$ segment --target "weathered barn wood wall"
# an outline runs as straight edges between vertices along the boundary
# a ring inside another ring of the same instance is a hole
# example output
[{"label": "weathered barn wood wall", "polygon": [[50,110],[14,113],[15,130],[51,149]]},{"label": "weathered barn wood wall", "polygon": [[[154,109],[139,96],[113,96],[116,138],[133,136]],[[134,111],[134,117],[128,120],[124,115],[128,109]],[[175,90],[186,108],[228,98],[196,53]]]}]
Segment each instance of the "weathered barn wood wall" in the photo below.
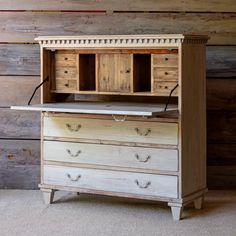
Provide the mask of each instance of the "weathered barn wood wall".
[{"label": "weathered barn wood wall", "polygon": [[[39,135],[40,131],[39,114],[27,112],[12,111],[8,108],[12,105],[26,104],[34,88],[39,82],[39,46],[34,43],[34,38],[39,35],[111,34],[156,33],[196,33],[207,34],[211,36],[207,49],[207,100],[208,170],[208,187],[213,188],[236,188],[236,22],[236,5],[235,0],[198,0],[177,0],[170,2],[163,0],[119,0],[91,0],[85,1],[63,0],[59,1],[55,0],[48,1],[40,0],[35,1],[29,0],[0,0],[0,108],[0,188],[36,188],[39,181]],[[39,102],[38,95],[33,102]]]}]

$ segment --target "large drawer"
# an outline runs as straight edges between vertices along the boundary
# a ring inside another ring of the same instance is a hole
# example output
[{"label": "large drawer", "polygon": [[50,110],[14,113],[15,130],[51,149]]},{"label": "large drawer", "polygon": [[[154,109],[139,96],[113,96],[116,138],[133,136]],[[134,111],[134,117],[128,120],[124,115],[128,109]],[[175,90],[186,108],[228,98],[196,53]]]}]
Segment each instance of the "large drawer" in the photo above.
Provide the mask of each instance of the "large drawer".
[{"label": "large drawer", "polygon": [[93,169],[78,168],[72,167],[67,167],[48,165],[44,165],[44,184],[74,187],[96,190],[114,192],[127,193],[143,195],[177,198],[178,193],[177,188],[177,176],[158,175],[138,173],[113,171]]},{"label": "large drawer", "polygon": [[74,163],[88,164],[97,165],[103,165],[119,167],[131,168],[135,168],[164,171],[178,171],[178,157],[177,150],[140,147],[119,146],[115,145],[92,144],[68,142],[44,141],[44,160],[51,161],[56,161]]},{"label": "large drawer", "polygon": [[94,139],[101,140],[108,140],[126,142],[134,142],[160,144],[168,144],[177,145],[177,133],[178,127],[176,123],[145,122],[139,121],[130,121],[118,122],[114,120],[86,119],[71,117],[50,117],[44,116],[44,136],[58,137],[71,138]]}]

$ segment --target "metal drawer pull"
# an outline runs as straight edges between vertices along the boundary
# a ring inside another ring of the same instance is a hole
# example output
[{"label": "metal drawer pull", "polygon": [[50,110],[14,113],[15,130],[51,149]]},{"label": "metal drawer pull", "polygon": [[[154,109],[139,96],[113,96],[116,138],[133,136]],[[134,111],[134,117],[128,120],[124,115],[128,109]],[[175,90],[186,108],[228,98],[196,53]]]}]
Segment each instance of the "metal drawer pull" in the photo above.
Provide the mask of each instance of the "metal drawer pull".
[{"label": "metal drawer pull", "polygon": [[135,128],[136,133],[140,135],[141,136],[146,136],[150,134],[151,133],[151,129],[149,127],[145,132],[141,132],[139,128]]},{"label": "metal drawer pull", "polygon": [[74,154],[73,155],[70,149],[66,149],[67,153],[72,157],[78,157],[79,155],[79,153],[80,155],[82,151],[80,150],[79,150]]},{"label": "metal drawer pull", "polygon": [[78,132],[82,126],[80,124],[72,126],[71,124],[67,123],[66,125],[68,129],[72,132]]},{"label": "metal drawer pull", "polygon": [[112,115],[113,119],[118,122],[124,122],[126,120],[126,116],[123,116],[123,118],[118,118],[114,115]]},{"label": "metal drawer pull", "polygon": [[136,159],[140,161],[141,162],[146,162],[152,157],[150,155],[146,156],[147,157],[142,158],[137,154],[135,154]]},{"label": "metal drawer pull", "polygon": [[71,176],[68,172],[66,175],[72,182],[77,182],[81,177],[81,175],[77,175],[77,177],[73,178]]},{"label": "metal drawer pull", "polygon": [[137,180],[135,180],[135,182],[139,188],[140,188],[144,189],[149,187],[150,184],[151,186],[151,181],[147,181],[147,182],[142,184]]}]

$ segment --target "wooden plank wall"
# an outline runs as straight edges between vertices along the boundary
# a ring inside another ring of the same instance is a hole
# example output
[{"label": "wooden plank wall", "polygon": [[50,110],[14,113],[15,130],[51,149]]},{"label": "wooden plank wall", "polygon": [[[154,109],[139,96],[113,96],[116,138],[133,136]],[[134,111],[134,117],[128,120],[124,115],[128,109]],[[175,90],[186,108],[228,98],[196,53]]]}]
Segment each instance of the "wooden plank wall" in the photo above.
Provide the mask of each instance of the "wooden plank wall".
[{"label": "wooden plank wall", "polygon": [[[207,49],[207,103],[208,167],[208,188],[236,188],[236,22],[236,7],[235,0],[197,0],[177,0],[170,2],[163,0],[119,0],[90,0],[84,1],[64,0],[38,1],[26,0],[0,0],[0,88],[0,188],[22,188],[29,189],[36,188],[39,181],[39,134],[40,130],[39,117],[38,113],[32,113],[12,111],[8,108],[12,105],[26,104],[34,88],[39,82],[39,47],[34,41],[35,37],[39,35],[111,34],[168,33],[196,33],[207,34],[211,36]],[[39,102],[39,97],[36,97],[33,102]]]}]

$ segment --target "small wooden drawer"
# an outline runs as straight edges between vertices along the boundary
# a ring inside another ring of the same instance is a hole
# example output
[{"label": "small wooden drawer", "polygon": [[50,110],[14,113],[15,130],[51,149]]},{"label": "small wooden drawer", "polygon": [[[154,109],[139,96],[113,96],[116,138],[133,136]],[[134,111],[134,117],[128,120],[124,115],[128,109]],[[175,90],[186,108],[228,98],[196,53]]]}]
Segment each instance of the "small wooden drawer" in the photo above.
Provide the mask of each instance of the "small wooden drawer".
[{"label": "small wooden drawer", "polygon": [[77,88],[77,81],[75,80],[58,79],[57,79],[56,82],[56,89],[59,90],[76,90]]},{"label": "small wooden drawer", "polygon": [[56,79],[76,79],[78,77],[77,72],[77,68],[75,67],[57,67],[56,70]]},{"label": "small wooden drawer", "polygon": [[[171,91],[177,84],[177,82],[166,82],[158,81],[154,81],[153,88],[153,92],[157,94],[159,96],[169,96],[169,95]],[[172,94],[172,96],[178,96],[178,88],[176,88]]]},{"label": "small wooden drawer", "polygon": [[49,165],[44,165],[44,171],[43,180],[44,184],[60,186],[65,186],[104,191],[114,192],[135,194],[153,196],[176,198],[178,197],[177,183],[178,177],[176,176],[158,175],[138,173],[103,170],[82,168],[68,167]]},{"label": "small wooden drawer", "polygon": [[76,67],[77,59],[77,54],[69,53],[56,53],[55,56],[55,61],[56,67],[62,67],[60,66],[65,67],[63,66],[69,67],[67,66],[72,67]]},{"label": "small wooden drawer", "polygon": [[154,82],[157,81],[178,81],[178,68],[172,67],[174,68],[168,67],[157,67],[153,68],[153,74]]},{"label": "small wooden drawer", "polygon": [[178,67],[178,54],[152,54],[153,60],[153,66],[164,67]]},{"label": "small wooden drawer", "polygon": [[147,122],[137,121],[128,121],[120,122],[113,120],[91,119],[85,119],[68,116],[62,117],[56,117],[50,116],[51,117],[44,116],[44,136],[58,137],[65,138],[74,138],[117,141],[122,142],[142,143],[159,144],[166,144],[177,145],[177,141],[178,125],[175,123]]},{"label": "small wooden drawer", "polygon": [[44,160],[51,161],[59,161],[72,163],[76,163],[98,165],[102,165],[118,167],[144,169],[163,171],[178,171],[178,155],[177,150],[161,149],[154,148],[136,147],[109,145],[68,142],[44,141],[43,146],[44,144]]}]

